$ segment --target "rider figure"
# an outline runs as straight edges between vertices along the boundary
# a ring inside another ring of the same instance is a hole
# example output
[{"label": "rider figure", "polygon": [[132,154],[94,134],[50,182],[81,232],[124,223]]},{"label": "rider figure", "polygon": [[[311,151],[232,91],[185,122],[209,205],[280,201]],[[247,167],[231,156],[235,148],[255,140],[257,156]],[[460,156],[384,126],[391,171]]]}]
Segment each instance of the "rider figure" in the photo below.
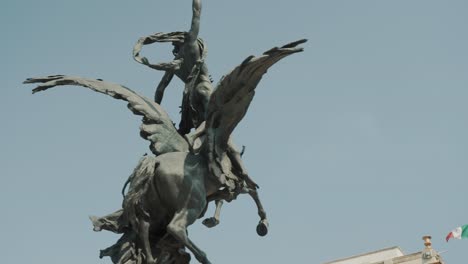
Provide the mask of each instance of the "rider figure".
[{"label": "rider figure", "polygon": [[[206,112],[209,99],[213,90],[207,66],[205,62],[206,52],[206,48],[202,39],[198,38],[200,26],[201,4],[201,0],[193,0],[193,15],[189,32],[176,32],[165,34],[158,33],[139,40],[134,50],[134,56],[135,60],[152,68],[158,70],[165,71],[165,73],[156,89],[155,96],[155,100],[159,105],[163,98],[164,92],[175,74],[185,85],[182,102],[181,111],[181,119],[178,131],[181,135],[186,135],[190,132],[192,128],[196,128],[199,134],[203,134],[202,124],[206,118]],[[240,178],[239,180],[231,179],[225,179],[224,175],[220,175],[213,166],[217,166],[215,161],[208,157],[211,163],[210,172],[216,176],[220,182],[231,189],[239,186],[234,186],[233,182],[245,181],[250,188],[259,188],[249,177],[241,159],[241,155],[231,143],[229,145],[226,153],[232,164],[234,174]],[[138,56],[142,45],[149,44],[156,42],[167,42],[171,41],[173,45],[174,60],[170,63],[150,64],[146,58]]]},{"label": "rider figure", "polygon": [[[200,24],[201,4],[201,0],[193,0],[193,14],[190,31],[186,32],[176,32],[165,34],[157,34],[140,39],[135,48],[134,53],[135,60],[154,69],[166,71],[158,86],[155,93],[155,101],[159,104],[161,103],[165,90],[175,74],[185,85],[183,96],[181,110],[181,119],[178,130],[181,135],[188,134],[192,128],[198,127],[205,119],[206,108],[212,91],[212,85],[206,64],[204,61],[206,54],[204,43],[202,39],[198,38]],[[150,64],[146,58],[138,56],[142,45],[149,44],[156,42],[168,42],[171,41],[173,46],[174,59],[171,63]]]}]

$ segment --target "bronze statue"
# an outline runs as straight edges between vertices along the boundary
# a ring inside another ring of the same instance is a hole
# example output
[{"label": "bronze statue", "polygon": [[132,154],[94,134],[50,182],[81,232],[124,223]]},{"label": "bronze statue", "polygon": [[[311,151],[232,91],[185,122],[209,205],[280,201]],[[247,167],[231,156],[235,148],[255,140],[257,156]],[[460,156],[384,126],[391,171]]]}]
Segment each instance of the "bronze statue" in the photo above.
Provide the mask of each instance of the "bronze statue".
[{"label": "bronze statue", "polygon": [[[150,149],[154,155],[148,155],[143,157],[128,180],[129,188],[123,199],[122,209],[101,218],[91,217],[95,231],[106,230],[123,235],[113,246],[101,251],[101,257],[109,255],[114,263],[123,264],[157,263],[164,264],[181,264],[190,262],[190,256],[184,249],[190,250],[198,261],[205,264],[210,263],[205,253],[190,240],[187,234],[187,227],[203,216],[210,201],[216,201],[217,207],[215,217],[206,219],[204,224],[210,227],[219,223],[219,211],[223,200],[230,201],[242,193],[249,193],[256,202],[259,211],[260,221],[256,231],[261,235],[266,235],[268,224],[265,213],[258,197],[257,186],[247,174],[240,157],[232,142],[231,133],[246,113],[255,93],[255,89],[268,68],[286,56],[303,51],[298,45],[306,41],[301,40],[268,50],[259,57],[250,56],[232,71],[221,79],[213,91],[205,61],[206,50],[202,41],[198,36],[201,7],[200,0],[193,0],[193,17],[190,32],[159,33],[140,39],[134,49],[134,59],[152,68],[166,72],[157,89],[154,101],[138,94],[125,86],[103,81],[60,75],[27,79],[24,83],[39,83],[32,93],[43,91],[56,86],[69,85],[81,86],[128,102],[128,107],[134,114],[143,116],[140,128],[140,135],[151,142]],[[182,102],[182,119],[178,130],[160,104],[164,90],[175,74],[186,84]],[[152,64],[145,58],[139,55],[142,46],[151,43],[171,41],[174,45],[174,61],[168,63]]]},{"label": "bronze statue", "polygon": [[[181,109],[181,119],[178,131],[181,135],[185,135],[189,133],[192,128],[197,128],[196,135],[204,133],[204,126],[199,126],[205,121],[207,105],[212,92],[212,83],[205,60],[207,53],[207,49],[202,39],[198,37],[200,25],[201,5],[201,0],[194,0],[192,8],[193,12],[190,30],[185,32],[158,33],[148,36],[139,39],[133,50],[133,54],[135,61],[157,70],[166,71],[156,90],[155,95],[155,103],[161,104],[165,90],[175,74],[185,85]],[[230,140],[228,147],[227,153],[232,164],[236,170],[235,174],[242,178],[248,186],[248,189],[242,188],[240,190],[251,195],[259,208],[259,212],[266,225],[266,216],[259,200],[257,193],[252,191],[259,186],[250,178],[242,161],[241,155]],[[147,58],[139,56],[143,46],[159,42],[172,42],[174,48],[173,52],[174,58],[173,62],[166,63],[150,64]],[[222,204],[222,200],[216,200],[217,207],[215,216],[204,220],[203,224],[208,227],[213,227],[219,223],[219,215]],[[236,179],[226,179],[223,174],[218,173],[220,182],[226,185],[234,192]],[[214,172],[216,168],[216,162],[210,162],[209,170]],[[259,234],[266,235],[266,230],[264,227],[262,232],[259,228]],[[213,158],[210,154],[209,158]]]}]

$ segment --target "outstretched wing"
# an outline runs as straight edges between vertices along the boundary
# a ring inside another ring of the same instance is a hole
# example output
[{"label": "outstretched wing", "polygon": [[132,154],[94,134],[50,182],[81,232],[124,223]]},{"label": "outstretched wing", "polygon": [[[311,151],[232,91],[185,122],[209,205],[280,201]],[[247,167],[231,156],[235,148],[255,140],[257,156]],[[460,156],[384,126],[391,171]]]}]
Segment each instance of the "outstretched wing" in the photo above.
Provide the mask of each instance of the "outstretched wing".
[{"label": "outstretched wing", "polygon": [[227,150],[229,137],[234,129],[246,113],[249,106],[254,96],[257,85],[263,76],[271,66],[283,58],[294,53],[303,51],[303,48],[297,46],[307,41],[305,39],[290,43],[280,48],[276,47],[265,52],[262,56],[258,57],[250,56],[230,73],[222,78],[216,89],[211,96],[207,109],[206,124],[206,140],[207,147],[210,157],[213,161],[220,162]]},{"label": "outstretched wing", "polygon": [[72,85],[85,87],[97,92],[109,95],[114,98],[124,100],[128,102],[128,107],[134,114],[143,116],[142,123],[140,127],[140,135],[145,139],[151,141],[150,149],[156,155],[171,152],[187,152],[189,148],[186,140],[180,136],[173,124],[167,113],[163,110],[161,106],[147,98],[139,95],[127,87],[121,85],[100,80],[95,80],[78,77],[59,75],[55,75],[42,78],[29,78],[23,83],[40,83],[33,91],[33,93],[44,91],[55,86]]}]

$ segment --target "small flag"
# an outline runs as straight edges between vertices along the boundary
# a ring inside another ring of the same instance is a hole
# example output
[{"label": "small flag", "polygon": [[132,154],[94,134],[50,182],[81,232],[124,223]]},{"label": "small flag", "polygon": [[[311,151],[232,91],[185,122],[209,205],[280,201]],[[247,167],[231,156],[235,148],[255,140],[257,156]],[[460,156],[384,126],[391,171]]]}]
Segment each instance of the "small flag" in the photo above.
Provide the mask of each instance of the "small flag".
[{"label": "small flag", "polygon": [[447,235],[446,239],[447,243],[451,238],[462,239],[468,239],[468,225],[465,225],[461,227],[458,227],[452,231]]}]

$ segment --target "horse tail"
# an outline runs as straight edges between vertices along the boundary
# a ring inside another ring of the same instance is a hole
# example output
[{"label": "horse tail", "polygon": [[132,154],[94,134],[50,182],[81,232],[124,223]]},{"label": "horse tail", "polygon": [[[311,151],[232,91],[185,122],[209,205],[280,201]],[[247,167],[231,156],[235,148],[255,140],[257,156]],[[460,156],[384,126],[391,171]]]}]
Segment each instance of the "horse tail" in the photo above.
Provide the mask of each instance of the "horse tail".
[{"label": "horse tail", "polygon": [[[100,251],[100,258],[106,257],[110,257],[114,264],[144,263],[146,257],[144,251],[139,242],[137,233],[132,226],[137,225],[141,217],[147,217],[149,214],[144,204],[145,194],[154,175],[155,170],[158,165],[155,156],[145,155],[139,161],[136,167],[126,181],[122,190],[124,200],[122,205],[123,209],[102,218],[91,218],[96,229],[103,229],[117,233],[122,233],[121,237],[116,243],[109,247]],[[123,192],[128,187],[127,193]]]},{"label": "horse tail", "polygon": [[148,155],[141,158],[133,172],[129,177],[124,187],[129,186],[127,192],[124,196],[123,206],[124,210],[128,217],[132,220],[136,220],[140,217],[148,214],[145,209],[143,205],[144,201],[144,196],[150,183],[155,171],[156,167],[156,156]]},{"label": "horse tail", "polygon": [[154,172],[155,167],[155,157],[153,156],[148,156],[146,153],[139,161],[136,167],[132,173],[128,178],[124,184],[124,185],[121,191],[122,195],[125,199],[125,196],[126,198],[125,191],[127,187],[130,183],[134,183],[131,185],[136,185],[138,181],[139,183],[140,181],[145,179],[147,181],[148,176]]}]

